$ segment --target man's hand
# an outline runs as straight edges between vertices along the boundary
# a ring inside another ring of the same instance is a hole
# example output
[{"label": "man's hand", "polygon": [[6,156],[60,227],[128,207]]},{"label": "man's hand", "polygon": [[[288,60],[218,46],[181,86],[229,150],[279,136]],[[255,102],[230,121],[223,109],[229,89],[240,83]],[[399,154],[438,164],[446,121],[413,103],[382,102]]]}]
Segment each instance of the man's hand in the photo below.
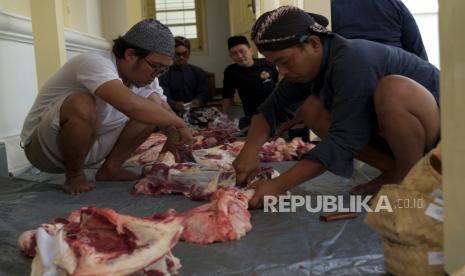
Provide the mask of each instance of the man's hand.
[{"label": "man's hand", "polygon": [[285,193],[285,191],[282,186],[280,182],[279,177],[274,179],[268,180],[260,180],[252,184],[249,188],[255,190],[254,196],[252,198],[249,202],[249,208],[259,208],[263,207],[263,199],[265,195],[272,196],[278,196]]},{"label": "man's hand", "polygon": [[187,126],[185,127],[177,128],[178,133],[179,131],[180,138],[181,138],[179,143],[176,144],[180,146],[181,146],[183,150],[191,150],[194,142],[195,140],[192,135],[191,131]]},{"label": "man's hand", "polygon": [[184,111],[184,102],[179,101],[175,103],[175,109],[178,111]]},{"label": "man's hand", "polygon": [[160,127],[161,129],[167,137],[167,140],[169,140],[171,144],[177,147],[177,148],[186,150],[191,148],[195,140],[192,136],[190,129],[184,124],[184,126],[176,128],[177,127],[172,126],[168,126]]},{"label": "man's hand", "polygon": [[199,100],[197,99],[193,99],[191,103],[192,103],[192,108],[196,108],[201,106],[199,105],[201,105]]},{"label": "man's hand", "polygon": [[257,149],[244,147],[232,164],[236,172],[236,182],[239,184],[243,183],[247,183],[254,175],[258,170],[260,162]]}]

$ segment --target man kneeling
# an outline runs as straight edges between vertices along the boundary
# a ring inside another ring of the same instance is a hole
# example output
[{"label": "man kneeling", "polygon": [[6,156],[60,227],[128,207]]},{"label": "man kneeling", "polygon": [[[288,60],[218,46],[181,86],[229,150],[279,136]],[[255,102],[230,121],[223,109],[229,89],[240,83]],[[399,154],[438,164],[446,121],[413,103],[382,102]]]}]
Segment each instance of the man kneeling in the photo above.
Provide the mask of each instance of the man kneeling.
[{"label": "man kneeling", "polygon": [[82,54],[71,59],[53,76],[42,87],[25,121],[21,135],[26,155],[32,165],[43,171],[51,173],[65,173],[66,179],[64,187],[66,192],[76,194],[89,191],[94,187],[86,178],[83,171],[84,167],[106,160],[98,170],[95,179],[101,181],[121,181],[138,179],[141,175],[121,169],[122,164],[130,155],[150,134],[156,126],[163,128],[168,126],[179,134],[180,138],[176,140],[169,138],[165,146],[171,150],[191,145],[192,137],[184,122],[170,108],[156,78],[166,72],[171,64],[174,53],[174,38],[169,29],[158,21],[153,19],[147,19],[136,24],[122,37],[115,39],[112,52]]},{"label": "man kneeling", "polygon": [[[322,139],[302,160],[275,179],[255,182],[256,192],[249,205],[259,207],[264,195],[277,195],[305,181],[318,176],[327,170],[344,177],[352,177],[353,157],[357,158],[381,170],[381,176],[354,189],[351,193],[362,194],[375,193],[384,183],[399,183],[414,164],[438,142],[440,130],[439,107],[439,72],[433,65],[402,49],[360,39],[347,39],[329,32],[305,12],[295,7],[286,6],[264,14],[258,19],[252,31],[252,37],[257,47],[266,58],[277,66],[284,79],[273,93],[259,108],[259,114],[254,117],[243,149],[233,164],[237,174],[237,182],[245,181],[255,172],[258,165],[258,149],[268,136],[278,134],[280,126],[288,120],[302,121]],[[297,112],[296,105],[301,104]]]}]

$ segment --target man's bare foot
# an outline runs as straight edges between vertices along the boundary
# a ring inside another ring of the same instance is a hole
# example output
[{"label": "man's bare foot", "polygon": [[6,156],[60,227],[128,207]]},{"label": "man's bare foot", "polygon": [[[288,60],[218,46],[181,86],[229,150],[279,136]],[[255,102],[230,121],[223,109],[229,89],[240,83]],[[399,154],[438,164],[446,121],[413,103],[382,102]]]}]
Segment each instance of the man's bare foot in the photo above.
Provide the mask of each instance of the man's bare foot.
[{"label": "man's bare foot", "polygon": [[127,170],[123,169],[124,168],[113,169],[105,167],[101,167],[97,172],[95,176],[96,181],[129,181],[136,180],[141,178],[141,174]]},{"label": "man's bare foot", "polygon": [[361,184],[356,186],[352,188],[349,192],[352,195],[376,195],[379,190],[381,189],[382,185],[387,184],[397,184],[399,183],[399,179],[390,175],[384,173],[382,174],[376,178],[366,183]]},{"label": "man's bare foot", "polygon": [[94,184],[86,180],[86,179],[84,174],[80,174],[76,176],[66,176],[66,180],[64,184],[64,191],[71,194],[75,195],[91,191],[93,188],[94,190]]}]

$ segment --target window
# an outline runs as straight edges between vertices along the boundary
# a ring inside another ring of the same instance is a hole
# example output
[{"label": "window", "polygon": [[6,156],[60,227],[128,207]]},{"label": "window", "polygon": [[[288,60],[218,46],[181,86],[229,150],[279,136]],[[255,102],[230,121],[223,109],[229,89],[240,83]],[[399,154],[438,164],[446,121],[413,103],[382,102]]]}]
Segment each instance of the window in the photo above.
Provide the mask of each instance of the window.
[{"label": "window", "polygon": [[206,45],[204,19],[204,0],[146,0],[146,17],[154,17],[167,26],[168,26],[175,36],[183,36],[189,39],[191,43],[192,52],[206,52]]}]

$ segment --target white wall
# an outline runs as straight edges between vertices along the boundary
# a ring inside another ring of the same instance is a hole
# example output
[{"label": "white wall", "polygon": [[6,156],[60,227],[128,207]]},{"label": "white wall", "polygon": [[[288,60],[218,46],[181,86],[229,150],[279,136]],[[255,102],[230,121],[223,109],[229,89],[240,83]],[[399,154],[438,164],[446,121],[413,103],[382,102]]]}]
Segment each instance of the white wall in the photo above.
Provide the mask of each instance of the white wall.
[{"label": "white wall", "polygon": [[[444,247],[445,269],[449,274],[458,275],[465,275],[465,257],[464,253],[465,243],[465,202],[463,198],[465,191],[464,181],[465,175],[464,167],[465,159],[465,145],[464,141],[465,131],[465,111],[464,107],[465,99],[465,57],[464,53],[465,43],[464,31],[465,21],[464,15],[465,7],[465,0],[440,0],[440,21],[441,63],[442,64],[440,89],[441,93],[441,137],[444,198]],[[461,272],[456,271],[461,268]]]},{"label": "white wall", "polygon": [[[0,123],[0,141],[5,142],[6,146],[9,171],[16,173],[21,171],[25,168],[29,167],[29,163],[26,159],[19,145],[19,137],[22,127],[23,121],[33,102],[38,91],[36,78],[35,63],[32,33],[32,26],[30,18],[0,11]],[[65,34],[66,46],[68,57],[82,52],[103,50],[109,48],[109,43],[103,39],[66,29]]]},{"label": "white wall", "polygon": [[228,52],[227,44],[227,40],[230,36],[229,31],[229,21],[228,0],[205,0],[206,27],[207,31],[208,51],[207,55],[192,55],[189,62],[202,68],[207,71],[215,74],[215,79],[216,87],[222,87],[223,83],[223,74],[224,70],[231,62]]},{"label": "white wall", "polygon": [[[88,28],[87,13],[87,1],[79,0],[64,0],[63,5],[63,10],[64,26],[82,32],[87,32]],[[97,2],[99,1],[94,1]]]},{"label": "white wall", "polygon": [[125,8],[125,0],[102,0],[102,13],[103,35],[105,39],[111,41],[119,36],[124,34],[128,30],[127,23],[127,16]]},{"label": "white wall", "polygon": [[422,37],[428,56],[429,62],[439,68],[440,64],[439,51],[438,9],[438,0],[402,0],[407,7],[413,15],[416,21],[421,33]]},{"label": "white wall", "polygon": [[88,23],[88,28],[87,32],[92,35],[100,37],[103,37],[103,32],[102,11],[102,5],[101,1],[91,0],[87,0],[86,11]]},{"label": "white wall", "polygon": [[31,12],[30,1],[31,0],[0,0],[0,11],[8,12],[25,16],[30,17]]}]

